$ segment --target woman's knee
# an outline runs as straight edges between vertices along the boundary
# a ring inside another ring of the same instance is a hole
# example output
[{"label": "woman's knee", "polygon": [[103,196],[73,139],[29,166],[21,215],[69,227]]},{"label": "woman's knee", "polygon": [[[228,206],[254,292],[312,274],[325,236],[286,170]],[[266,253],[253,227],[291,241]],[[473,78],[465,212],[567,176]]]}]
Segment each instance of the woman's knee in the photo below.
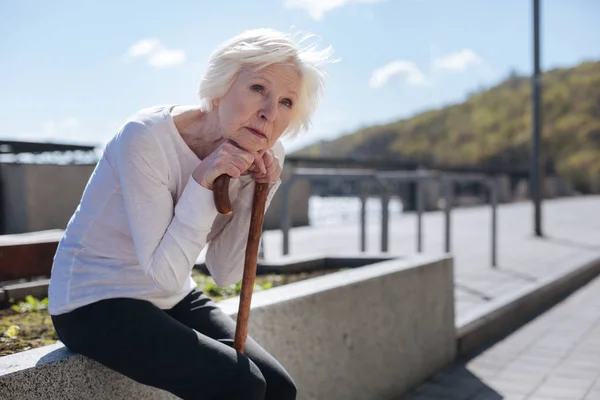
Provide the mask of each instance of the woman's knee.
[{"label": "woman's knee", "polygon": [[240,399],[259,400],[295,400],[297,396],[297,386],[289,374],[285,371],[278,371],[274,374],[272,373],[266,378],[258,367],[252,361],[248,360],[248,368],[244,367],[238,375],[236,382],[236,394]]},{"label": "woman's knee", "polygon": [[265,400],[295,400],[297,396],[297,387],[291,376],[284,370],[268,377],[270,378],[266,381],[267,385],[267,391]]},{"label": "woman's knee", "polygon": [[261,371],[256,364],[246,357],[241,355],[237,355],[240,357],[239,367],[235,379],[235,391],[238,399],[260,400],[264,400],[265,398],[267,387],[267,382]]}]

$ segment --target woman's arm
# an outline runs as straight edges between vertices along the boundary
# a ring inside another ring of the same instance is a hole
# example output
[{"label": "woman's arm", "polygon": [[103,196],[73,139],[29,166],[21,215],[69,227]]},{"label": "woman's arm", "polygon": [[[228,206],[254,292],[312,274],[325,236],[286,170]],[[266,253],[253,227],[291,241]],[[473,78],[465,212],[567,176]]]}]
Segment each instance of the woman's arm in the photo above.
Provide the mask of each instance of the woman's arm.
[{"label": "woman's arm", "polygon": [[[218,286],[225,286],[236,283],[242,279],[246,246],[248,237],[255,183],[250,175],[240,177],[240,187],[237,198],[232,201],[233,212],[231,216],[217,215],[213,227],[208,237],[208,246],[205,260],[206,266]],[[273,151],[278,159],[282,170],[285,156],[285,151],[282,144],[278,141],[273,147]],[[270,184],[265,210],[266,211],[282,180]]]},{"label": "woman's arm", "polygon": [[127,220],[131,230],[138,260],[146,275],[152,278],[159,288],[167,292],[179,291],[183,286],[200,253],[207,241],[207,236],[218,213],[214,205],[213,192],[198,184],[191,176],[176,206],[167,185],[168,181],[169,165],[157,139],[143,125],[131,122],[126,125],[113,143],[113,152],[112,162],[120,181],[124,199]]}]

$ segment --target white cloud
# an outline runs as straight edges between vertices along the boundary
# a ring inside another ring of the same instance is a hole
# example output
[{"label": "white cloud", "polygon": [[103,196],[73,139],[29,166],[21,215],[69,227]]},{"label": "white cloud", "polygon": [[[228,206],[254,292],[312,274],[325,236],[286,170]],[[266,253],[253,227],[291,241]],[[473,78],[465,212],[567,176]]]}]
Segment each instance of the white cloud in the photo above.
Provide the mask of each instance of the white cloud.
[{"label": "white cloud", "polygon": [[325,13],[352,3],[374,3],[386,0],[284,0],[284,6],[289,9],[304,9],[310,14],[312,18],[319,21],[323,19]]},{"label": "white cloud", "polygon": [[148,63],[152,66],[159,68],[171,66],[183,63],[186,59],[185,51],[179,50],[168,50],[164,49],[156,52],[151,55],[148,60]]},{"label": "white cloud", "polygon": [[397,60],[375,70],[372,74],[370,81],[370,88],[378,88],[385,85],[393,78],[397,76],[404,79],[407,84],[415,86],[422,86],[428,83],[427,77],[425,75],[414,62],[403,60]]},{"label": "white cloud", "polygon": [[[370,87],[374,89],[386,85],[393,78],[397,76],[403,78],[408,85],[419,86],[433,85],[436,81],[444,76],[443,71],[457,72],[461,72],[476,66],[485,65],[481,57],[476,54],[473,50],[466,48],[455,52],[435,58],[431,61],[430,69],[427,73],[423,72],[414,62],[406,60],[398,60],[390,63],[373,71],[370,80]],[[431,45],[431,52],[438,49],[433,45]]]},{"label": "white cloud", "polygon": [[146,56],[148,64],[156,68],[162,68],[177,65],[186,61],[186,55],[183,50],[173,49],[168,49],[155,39],[144,39],[137,42],[129,48],[128,53],[130,57],[139,57]]},{"label": "white cloud", "polygon": [[458,51],[436,59],[433,61],[432,68],[437,70],[465,71],[469,66],[479,65],[482,63],[482,59],[471,49],[463,49]]},{"label": "white cloud", "polygon": [[136,57],[146,55],[152,52],[159,47],[160,44],[158,40],[154,39],[145,39],[139,41],[130,47],[129,53],[132,57]]}]

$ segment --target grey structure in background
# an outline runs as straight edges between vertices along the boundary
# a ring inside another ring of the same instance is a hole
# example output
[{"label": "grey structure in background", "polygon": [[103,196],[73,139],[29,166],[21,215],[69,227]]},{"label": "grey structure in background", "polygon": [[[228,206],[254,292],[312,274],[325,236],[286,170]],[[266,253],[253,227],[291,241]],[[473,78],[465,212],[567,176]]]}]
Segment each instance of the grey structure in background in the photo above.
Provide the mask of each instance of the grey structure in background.
[{"label": "grey structure in background", "polygon": [[[0,140],[0,234],[19,233],[64,227],[66,214],[69,219],[76,206],[94,165],[76,164],[80,159],[94,159],[97,146],[86,145]],[[35,158],[61,160],[61,165],[35,162]],[[26,155],[33,159],[34,163],[22,163],[18,160]]]}]

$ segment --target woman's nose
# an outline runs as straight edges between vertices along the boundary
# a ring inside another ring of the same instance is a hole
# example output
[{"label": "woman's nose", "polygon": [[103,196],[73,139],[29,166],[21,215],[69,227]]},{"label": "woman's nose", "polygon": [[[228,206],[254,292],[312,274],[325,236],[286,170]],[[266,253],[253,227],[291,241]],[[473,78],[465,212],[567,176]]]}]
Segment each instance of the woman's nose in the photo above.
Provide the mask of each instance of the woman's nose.
[{"label": "woman's nose", "polygon": [[276,105],[269,101],[264,104],[260,111],[260,118],[264,121],[273,122],[275,118],[276,114]]}]

